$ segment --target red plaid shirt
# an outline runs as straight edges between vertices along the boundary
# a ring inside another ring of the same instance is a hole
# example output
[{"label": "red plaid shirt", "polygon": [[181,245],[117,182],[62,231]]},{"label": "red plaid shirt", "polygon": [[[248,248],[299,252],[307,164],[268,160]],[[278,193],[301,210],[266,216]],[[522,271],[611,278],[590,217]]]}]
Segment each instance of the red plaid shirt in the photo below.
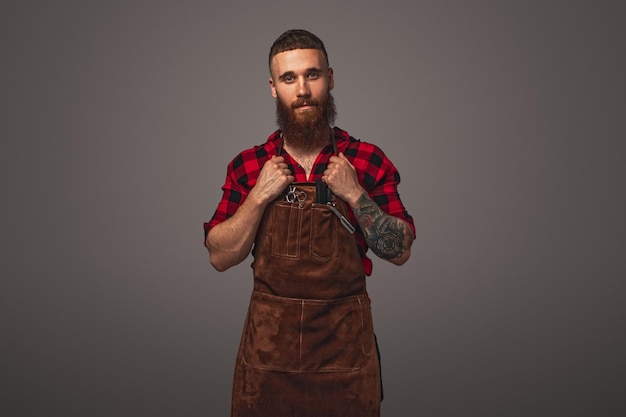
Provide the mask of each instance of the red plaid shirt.
[{"label": "red plaid shirt", "polygon": [[[377,146],[353,138],[345,131],[338,128],[334,128],[337,151],[342,152],[355,167],[361,185],[384,212],[407,221],[415,234],[415,226],[412,218],[405,209],[400,199],[397,189],[400,179],[399,173],[393,164]],[[223,196],[211,220],[204,224],[205,238],[211,228],[234,215],[256,183],[259,174],[265,162],[280,151],[282,141],[279,130],[270,135],[266,143],[241,152],[233,159],[228,166],[225,184],[222,188]],[[314,182],[323,175],[330,158],[335,153],[330,145],[323,149],[311,172],[310,178],[306,178],[306,174],[303,168],[299,167],[297,162],[284,151],[283,156],[295,178],[294,182]],[[368,249],[362,231],[357,227],[355,237],[366,275],[371,275],[372,263],[366,254]],[[357,224],[351,211],[349,213],[353,224]]]}]

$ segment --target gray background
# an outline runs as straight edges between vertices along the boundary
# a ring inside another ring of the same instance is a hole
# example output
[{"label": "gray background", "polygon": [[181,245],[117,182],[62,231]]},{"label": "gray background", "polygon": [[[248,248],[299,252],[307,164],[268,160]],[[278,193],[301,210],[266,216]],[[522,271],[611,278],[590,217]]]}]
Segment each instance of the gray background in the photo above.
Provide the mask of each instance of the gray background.
[{"label": "gray background", "polygon": [[262,142],[274,128],[274,104],[269,92],[266,56],[271,43],[283,31],[293,27],[310,29],[324,39],[336,77],[337,124],[358,138],[379,144],[402,172],[401,196],[416,222],[418,234],[410,261],[400,268],[377,261],[368,282],[383,361],[384,389],[383,416],[619,416],[626,414],[626,374],[624,323],[625,259],[624,137],[625,9],[621,1],[426,1],[348,2],[323,0],[315,2],[179,2],[5,2],[1,12],[2,82],[2,211],[0,415],[10,416],[227,416],[235,355],[251,288],[250,259],[222,274],[211,269],[203,243],[202,223],[211,217],[219,199],[227,162],[240,150]]}]

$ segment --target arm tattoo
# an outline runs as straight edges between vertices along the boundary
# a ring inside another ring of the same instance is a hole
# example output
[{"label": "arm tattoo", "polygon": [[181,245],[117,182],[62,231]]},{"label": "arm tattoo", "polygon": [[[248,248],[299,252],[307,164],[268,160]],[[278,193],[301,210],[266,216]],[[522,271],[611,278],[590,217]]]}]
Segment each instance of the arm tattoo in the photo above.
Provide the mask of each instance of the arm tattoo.
[{"label": "arm tattoo", "polygon": [[356,218],[364,234],[365,238],[367,244],[378,257],[385,259],[391,259],[397,257],[401,257],[408,248],[410,238],[407,236],[404,223],[400,219],[383,212],[374,201],[373,202],[365,192],[358,200],[358,208],[353,209]]}]

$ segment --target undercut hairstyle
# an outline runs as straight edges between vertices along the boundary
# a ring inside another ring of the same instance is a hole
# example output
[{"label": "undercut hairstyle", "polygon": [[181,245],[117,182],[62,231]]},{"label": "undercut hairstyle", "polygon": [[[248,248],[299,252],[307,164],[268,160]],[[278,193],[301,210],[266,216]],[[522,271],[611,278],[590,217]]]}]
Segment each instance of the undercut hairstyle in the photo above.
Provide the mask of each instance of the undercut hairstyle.
[{"label": "undercut hairstyle", "polygon": [[271,62],[273,57],[279,53],[297,49],[316,49],[322,51],[326,60],[327,65],[329,65],[328,57],[323,41],[311,32],[301,29],[292,29],[286,31],[275,40],[270,50],[268,63],[271,71]]}]

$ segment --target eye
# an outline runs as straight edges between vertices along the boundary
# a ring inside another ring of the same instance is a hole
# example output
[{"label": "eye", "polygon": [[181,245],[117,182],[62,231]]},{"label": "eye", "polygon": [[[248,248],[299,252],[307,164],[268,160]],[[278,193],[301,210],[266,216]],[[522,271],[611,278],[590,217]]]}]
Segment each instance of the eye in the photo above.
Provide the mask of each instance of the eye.
[{"label": "eye", "polygon": [[293,76],[289,75],[288,75],[284,77],[284,81],[288,83],[293,82],[295,78]]},{"label": "eye", "polygon": [[319,78],[319,73],[317,72],[312,72],[308,74],[308,78],[311,79],[315,79]]}]

